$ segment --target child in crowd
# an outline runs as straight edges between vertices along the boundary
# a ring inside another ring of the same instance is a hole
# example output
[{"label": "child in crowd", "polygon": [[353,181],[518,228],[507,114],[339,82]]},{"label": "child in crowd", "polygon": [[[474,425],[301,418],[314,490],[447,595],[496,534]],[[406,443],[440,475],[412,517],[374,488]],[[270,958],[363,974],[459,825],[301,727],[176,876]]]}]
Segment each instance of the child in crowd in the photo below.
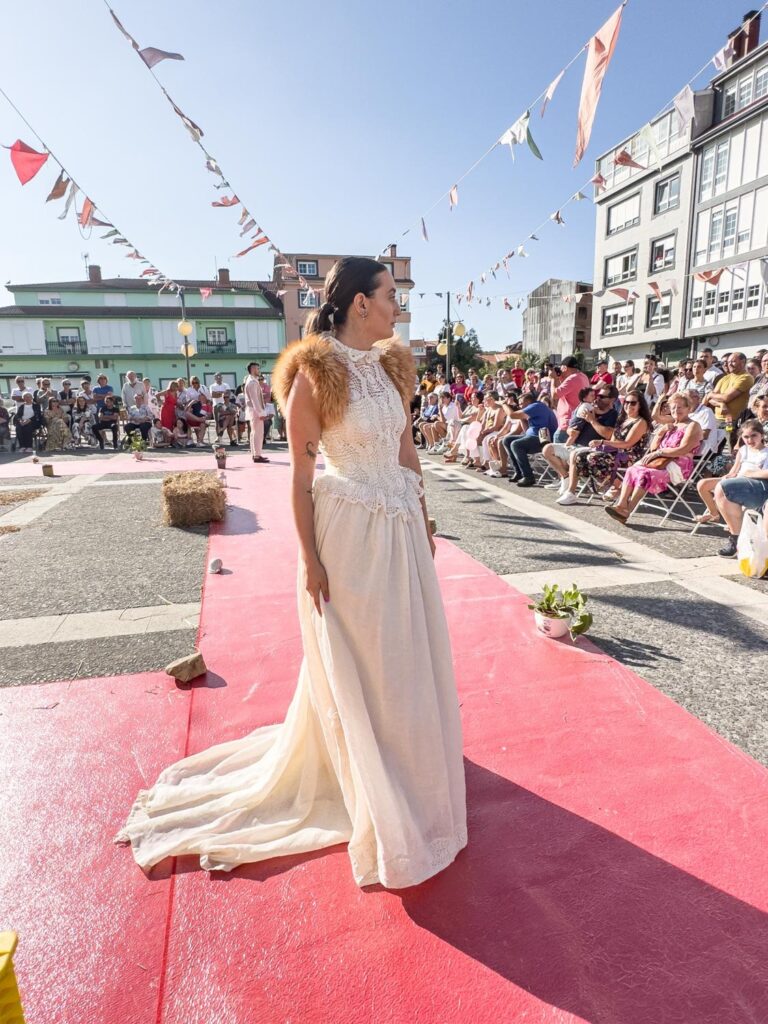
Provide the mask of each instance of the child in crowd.
[{"label": "child in crowd", "polygon": [[180,418],[177,418],[173,434],[175,445],[179,447],[195,447],[194,443],[189,436],[186,421]]},{"label": "child in crowd", "polygon": [[149,432],[149,439],[152,448],[161,448],[173,446],[174,442],[174,435],[172,431],[162,426],[161,420],[155,417]]},{"label": "child in crowd", "polygon": [[595,393],[595,389],[592,385],[581,389],[579,392],[579,404],[576,409],[573,418],[585,419],[588,412],[594,411]]}]

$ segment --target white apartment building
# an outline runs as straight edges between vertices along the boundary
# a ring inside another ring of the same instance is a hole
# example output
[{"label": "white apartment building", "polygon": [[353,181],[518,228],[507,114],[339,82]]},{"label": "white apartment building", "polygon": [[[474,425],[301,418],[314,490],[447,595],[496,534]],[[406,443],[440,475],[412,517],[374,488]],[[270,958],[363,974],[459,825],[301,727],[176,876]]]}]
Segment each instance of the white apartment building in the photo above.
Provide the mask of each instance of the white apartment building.
[{"label": "white apartment building", "polygon": [[[596,227],[592,329],[591,349],[608,351],[610,358],[639,360],[645,353],[655,351],[673,358],[686,354],[688,345],[683,339],[685,278],[687,270],[689,223],[693,189],[694,157],[691,148],[691,134],[709,124],[712,99],[710,93],[695,93],[696,119],[683,129],[674,109],[650,123],[655,152],[640,132],[624,140],[596,160],[596,170],[605,180],[605,189],[595,189]],[[623,152],[644,169],[614,163]],[[648,285],[651,281],[656,285],[661,296]]]},{"label": "white apartment building", "polygon": [[527,295],[527,305],[523,312],[523,349],[534,352],[543,359],[551,358],[558,359],[589,348],[591,328],[592,306],[591,283],[573,280],[549,279]]},{"label": "white apartment building", "polygon": [[768,344],[768,191],[768,44],[761,45],[711,81],[714,98],[713,118],[709,129],[695,139],[693,147],[696,158],[696,186],[692,207],[692,273],[710,272],[714,275],[711,283],[690,277],[687,299],[686,336],[700,349],[707,345],[722,352],[738,349],[749,355]]},{"label": "white apartment building", "polygon": [[[654,146],[642,130],[598,158],[595,171],[605,179],[605,188],[596,187],[595,291],[591,348],[607,350],[612,358],[637,360],[651,350],[671,362],[707,346],[725,351],[737,348],[749,354],[768,345],[768,98],[768,44],[759,47],[760,15],[752,11],[729,37],[730,51],[726,69],[694,96],[695,118],[684,126],[673,108],[650,124]],[[626,156],[640,166],[626,167]],[[712,280],[698,279],[696,274],[707,274]]]}]

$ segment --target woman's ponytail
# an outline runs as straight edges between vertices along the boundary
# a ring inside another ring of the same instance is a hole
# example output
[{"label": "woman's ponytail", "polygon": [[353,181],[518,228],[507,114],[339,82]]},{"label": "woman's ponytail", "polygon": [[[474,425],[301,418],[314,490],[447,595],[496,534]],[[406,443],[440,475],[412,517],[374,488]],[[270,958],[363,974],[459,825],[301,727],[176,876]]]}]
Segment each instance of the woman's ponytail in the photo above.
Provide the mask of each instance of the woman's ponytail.
[{"label": "woman's ponytail", "polygon": [[305,335],[325,333],[333,330],[334,324],[334,315],[336,312],[336,307],[330,302],[325,302],[319,309],[313,310],[307,318],[305,325]]}]

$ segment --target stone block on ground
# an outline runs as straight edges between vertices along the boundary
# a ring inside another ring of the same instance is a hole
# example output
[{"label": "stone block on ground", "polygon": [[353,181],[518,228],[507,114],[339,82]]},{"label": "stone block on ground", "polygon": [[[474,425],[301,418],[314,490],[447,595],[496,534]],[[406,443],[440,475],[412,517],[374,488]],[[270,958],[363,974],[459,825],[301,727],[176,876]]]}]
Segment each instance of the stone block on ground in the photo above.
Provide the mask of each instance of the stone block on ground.
[{"label": "stone block on ground", "polygon": [[170,473],[164,478],[162,490],[163,522],[167,525],[178,527],[189,527],[206,524],[212,521],[219,521],[224,518],[226,503],[225,490],[214,472],[198,471]]},{"label": "stone block on ground", "polygon": [[182,683],[189,682],[202,675],[208,670],[202,655],[198,651],[176,660],[171,663],[165,668],[165,672],[174,677],[177,681]]}]

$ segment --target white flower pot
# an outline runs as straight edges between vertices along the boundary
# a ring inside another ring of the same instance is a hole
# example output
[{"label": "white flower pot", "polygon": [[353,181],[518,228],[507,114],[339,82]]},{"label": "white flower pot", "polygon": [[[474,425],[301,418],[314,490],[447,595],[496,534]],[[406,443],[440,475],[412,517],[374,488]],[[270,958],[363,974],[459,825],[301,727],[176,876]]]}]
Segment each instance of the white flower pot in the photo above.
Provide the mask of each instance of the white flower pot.
[{"label": "white flower pot", "polygon": [[551,638],[559,638],[564,636],[569,632],[570,622],[570,618],[559,618],[547,616],[535,610],[534,614],[536,625],[539,632]]}]

